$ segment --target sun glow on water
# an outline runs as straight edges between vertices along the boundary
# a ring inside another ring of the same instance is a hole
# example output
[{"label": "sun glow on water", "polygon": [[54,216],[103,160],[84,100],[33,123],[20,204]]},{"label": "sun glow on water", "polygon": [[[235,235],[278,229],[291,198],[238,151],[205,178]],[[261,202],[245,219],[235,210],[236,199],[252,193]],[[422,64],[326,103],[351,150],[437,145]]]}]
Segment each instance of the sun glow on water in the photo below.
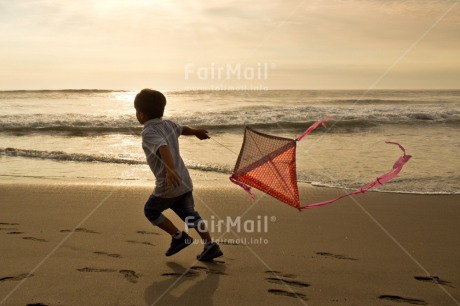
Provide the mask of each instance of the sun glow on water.
[{"label": "sun glow on water", "polygon": [[117,101],[128,102],[133,103],[135,97],[137,93],[136,91],[130,91],[128,92],[112,92],[110,95],[110,99],[116,100]]}]

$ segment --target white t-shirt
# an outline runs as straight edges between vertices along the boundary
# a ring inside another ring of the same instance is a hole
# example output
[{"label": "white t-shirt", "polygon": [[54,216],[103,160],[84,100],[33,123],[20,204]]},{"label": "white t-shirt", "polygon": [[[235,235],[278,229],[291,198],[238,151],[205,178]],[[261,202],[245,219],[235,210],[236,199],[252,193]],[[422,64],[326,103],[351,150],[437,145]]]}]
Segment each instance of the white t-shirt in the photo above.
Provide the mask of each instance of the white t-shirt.
[{"label": "white t-shirt", "polygon": [[[186,167],[180,155],[178,138],[182,133],[182,126],[171,121],[155,118],[144,123],[144,127],[142,131],[142,147],[146,155],[147,161],[156,179],[156,185],[153,194],[159,197],[168,198],[177,197],[185,193],[193,190],[192,180]],[[168,146],[174,161],[176,171],[181,176],[182,180],[179,186],[175,187],[166,185],[166,170],[158,149],[164,145]]]}]

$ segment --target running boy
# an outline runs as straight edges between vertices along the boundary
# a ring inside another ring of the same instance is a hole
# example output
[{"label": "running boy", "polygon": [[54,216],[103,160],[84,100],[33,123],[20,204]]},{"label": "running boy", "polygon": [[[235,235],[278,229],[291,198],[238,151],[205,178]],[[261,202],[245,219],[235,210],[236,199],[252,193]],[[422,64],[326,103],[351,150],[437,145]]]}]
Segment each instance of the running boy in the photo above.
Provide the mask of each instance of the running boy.
[{"label": "running boy", "polygon": [[205,224],[199,214],[194,208],[193,192],[192,182],[188,171],[180,155],[178,139],[179,135],[193,135],[202,140],[209,138],[206,130],[182,126],[171,121],[162,119],[166,102],[165,96],[160,92],[149,89],[143,89],[135,96],[134,105],[138,121],[144,125],[142,132],[142,146],[146,155],[147,161],[156,179],[156,185],[154,191],[146,203],[144,209],[145,216],[152,224],[161,228],[173,237],[170,246],[165,255],[170,256],[182,250],[193,242],[192,238],[184,232],[179,230],[171,221],[161,213],[170,207],[190,228],[195,228],[205,244],[203,252],[196,257],[201,261],[208,261],[223,255],[218,244],[212,241]]}]

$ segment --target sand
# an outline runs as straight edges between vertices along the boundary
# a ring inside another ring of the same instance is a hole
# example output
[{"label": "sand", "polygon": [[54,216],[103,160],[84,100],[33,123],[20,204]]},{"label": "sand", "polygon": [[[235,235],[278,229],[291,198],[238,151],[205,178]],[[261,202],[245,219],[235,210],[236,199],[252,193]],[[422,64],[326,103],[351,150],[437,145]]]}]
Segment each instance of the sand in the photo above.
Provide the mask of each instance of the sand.
[{"label": "sand", "polygon": [[[220,218],[227,218],[260,221],[262,233],[219,233],[214,230],[213,237],[221,236],[224,256],[212,263],[197,262],[195,256],[202,250],[202,245],[192,245],[172,257],[164,257],[171,238],[149,223],[143,214],[143,205],[152,190],[144,187],[65,185],[31,185],[9,184],[0,185],[0,254],[0,305],[23,305],[40,303],[44,305],[401,305],[405,304],[428,305],[460,305],[460,221],[460,196],[389,194],[373,192],[327,206],[301,212],[256,191],[259,200],[252,204],[241,189],[228,183],[202,183],[195,188],[196,207],[205,219],[216,221]],[[301,186],[302,203],[324,200],[343,193],[339,190]],[[179,225],[178,219],[167,213]]]}]

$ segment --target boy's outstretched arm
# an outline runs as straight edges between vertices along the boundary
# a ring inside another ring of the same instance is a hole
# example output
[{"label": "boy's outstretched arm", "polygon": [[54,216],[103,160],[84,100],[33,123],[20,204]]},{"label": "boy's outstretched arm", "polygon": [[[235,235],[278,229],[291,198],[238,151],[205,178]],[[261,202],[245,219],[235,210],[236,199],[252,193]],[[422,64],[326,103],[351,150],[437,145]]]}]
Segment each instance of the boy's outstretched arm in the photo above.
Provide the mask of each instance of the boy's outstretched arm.
[{"label": "boy's outstretched arm", "polygon": [[166,181],[168,185],[175,187],[179,186],[182,180],[180,176],[177,172],[175,167],[174,160],[168,146],[167,145],[163,145],[158,149],[160,153],[162,159],[165,165],[166,171]]},{"label": "boy's outstretched arm", "polygon": [[202,140],[211,138],[207,135],[208,131],[203,129],[199,129],[193,128],[187,126],[183,126],[182,129],[182,135],[193,135]]}]

